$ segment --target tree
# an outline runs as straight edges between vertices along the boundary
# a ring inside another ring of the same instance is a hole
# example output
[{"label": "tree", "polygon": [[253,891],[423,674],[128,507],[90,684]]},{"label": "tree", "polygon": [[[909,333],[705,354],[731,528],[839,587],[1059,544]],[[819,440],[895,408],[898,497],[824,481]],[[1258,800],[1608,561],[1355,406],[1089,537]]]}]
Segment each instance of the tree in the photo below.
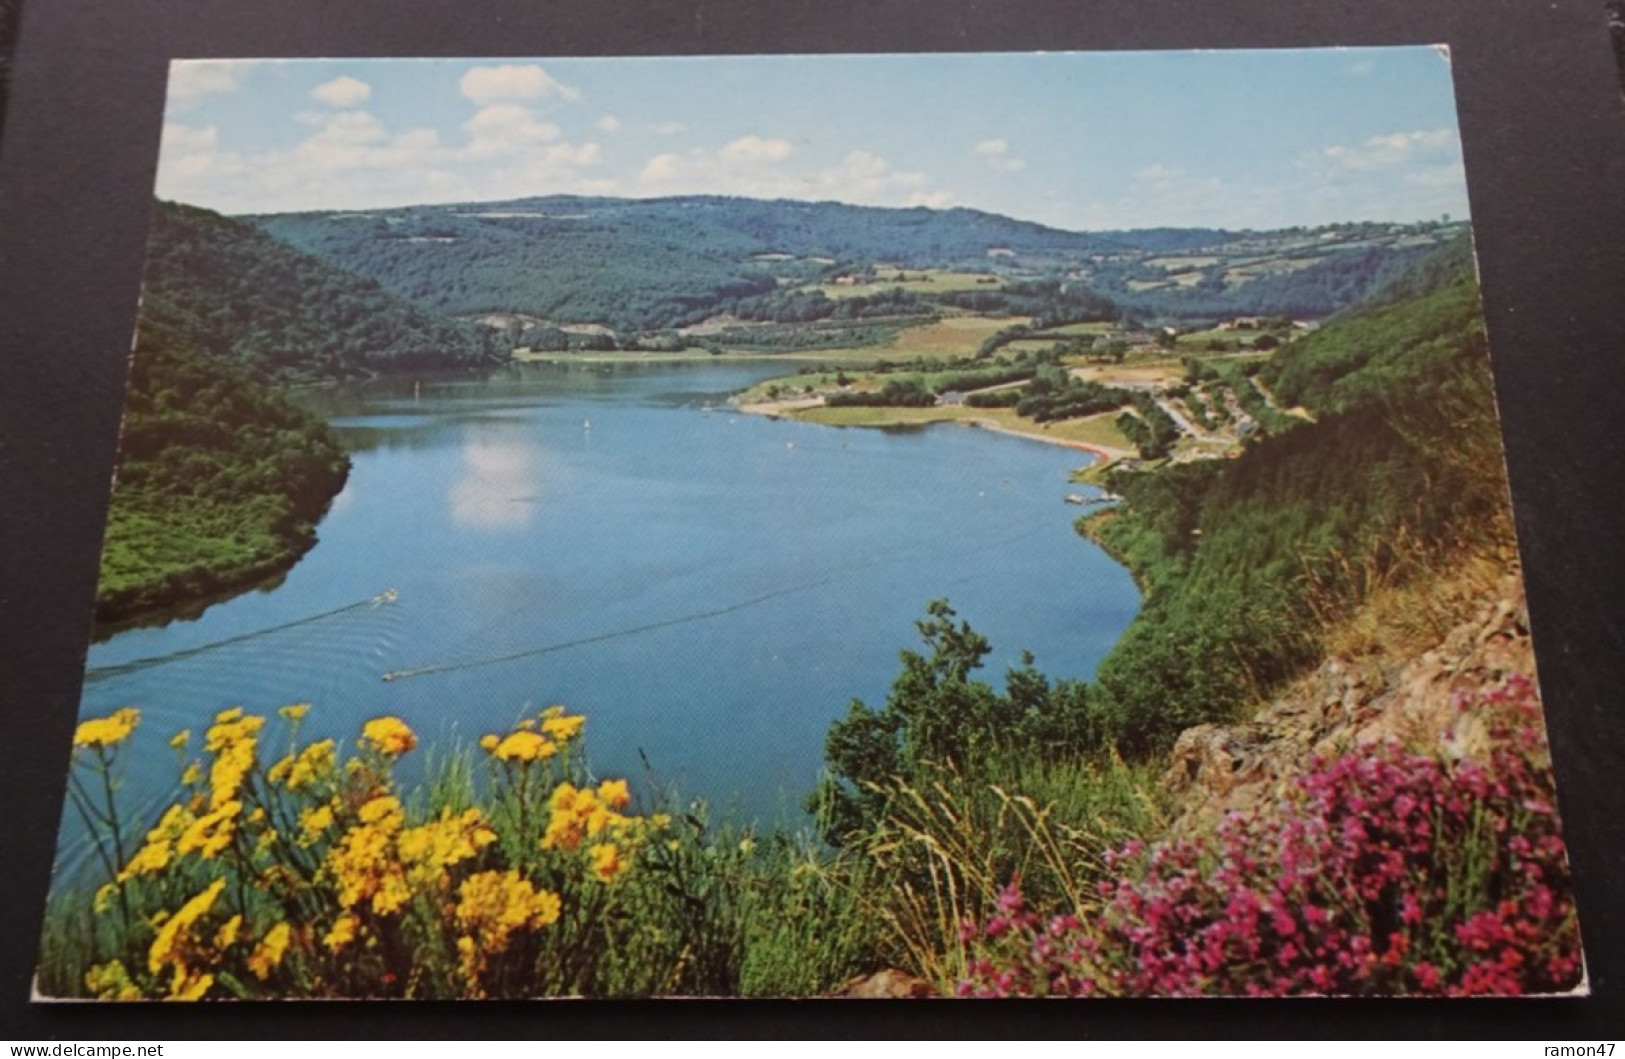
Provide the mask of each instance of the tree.
[{"label": "tree", "polygon": [[1006,692],[1001,695],[989,683],[972,678],[992,649],[987,639],[958,617],[946,599],[930,602],[925,619],[916,623],[926,651],[901,651],[902,670],[894,681],[883,707],[877,710],[856,699],[851,702],[846,716],[831,725],[824,744],[828,774],[808,803],[823,819],[826,840],[838,845],[852,832],[871,828],[885,813],[887,801],[899,784],[920,785],[944,765],[968,776],[993,766],[1005,751],[1038,758],[1062,750],[1076,753],[1092,744],[1086,687],[1072,680],[1052,683],[1032,668],[1033,657],[1023,653],[1022,666],[1006,673]]}]

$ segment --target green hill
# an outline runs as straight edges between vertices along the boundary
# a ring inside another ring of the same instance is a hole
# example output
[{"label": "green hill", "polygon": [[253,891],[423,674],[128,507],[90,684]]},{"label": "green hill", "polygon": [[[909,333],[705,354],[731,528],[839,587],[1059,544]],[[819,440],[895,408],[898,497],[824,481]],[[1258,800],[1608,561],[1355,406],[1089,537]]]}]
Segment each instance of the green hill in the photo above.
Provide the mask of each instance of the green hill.
[{"label": "green hill", "polygon": [[495,333],[463,323],[441,319],[363,279],[287,247],[249,225],[191,206],[159,202],[154,211],[144,283],[143,322],[163,329],[181,343],[238,368],[247,377],[268,383],[358,378],[391,371],[449,369],[478,365],[495,355]]},{"label": "green hill", "polygon": [[1452,245],[1359,308],[1343,314],[1314,335],[1286,346],[1264,370],[1282,399],[1307,405],[1319,419],[1250,445],[1240,458],[1113,474],[1110,484],[1128,500],[1123,510],[1084,525],[1134,569],[1146,592],[1142,612],[1098,670],[1094,735],[1136,752],[1165,746],[1184,726],[1223,719],[1317,659],[1323,624],[1357,605],[1374,585],[1420,576],[1457,556],[1509,541],[1504,473],[1477,292],[1467,253]]},{"label": "green hill", "polygon": [[356,277],[278,243],[248,225],[193,207],[159,202],[154,210],[137,343],[129,380],[122,437],[98,588],[97,617],[104,621],[123,620],[246,587],[291,565],[315,540],[314,527],[347,476],[348,460],[322,422],[290,404],[274,385],[364,377],[390,371],[471,367],[491,358],[494,333],[466,324],[441,319]]},{"label": "green hill", "polygon": [[[785,291],[882,264],[896,268],[954,270],[1021,283],[1061,284],[1119,302],[1138,316],[1325,315],[1354,302],[1433,245],[1433,235],[1399,225],[1367,224],[1261,233],[1197,229],[1157,229],[1099,234],[1067,231],[972,209],[887,209],[830,202],[768,201],[710,196],[641,200],[554,196],[507,202],[253,216],[245,219],[288,245],[375,281],[390,292],[437,312],[458,316],[515,313],[560,324],[594,323],[625,331],[683,327],[726,312],[751,320],[800,321],[816,318],[822,298],[785,300]],[[922,313],[959,302],[905,287],[888,311]],[[959,301],[994,298],[995,286],[959,293]]]},{"label": "green hill", "polygon": [[229,367],[178,342],[164,327],[143,321],[131,367],[118,464],[102,558],[97,600],[98,620],[119,620],[246,586],[283,569],[314,543],[314,526],[346,479],[349,461],[323,424],[273,391],[250,382]]},{"label": "green hill", "polygon": [[247,218],[278,239],[364,276],[435,311],[458,315],[516,312],[561,322],[594,322],[621,329],[654,329],[689,324],[719,312],[735,311],[739,300],[768,295],[786,281],[811,281],[841,262],[885,262],[904,267],[988,265],[990,248],[1030,255],[1078,257],[1103,246],[1093,238],[971,210],[883,209],[845,205],[700,196],[650,200],[550,197],[500,203],[415,207],[354,213],[301,213]]}]

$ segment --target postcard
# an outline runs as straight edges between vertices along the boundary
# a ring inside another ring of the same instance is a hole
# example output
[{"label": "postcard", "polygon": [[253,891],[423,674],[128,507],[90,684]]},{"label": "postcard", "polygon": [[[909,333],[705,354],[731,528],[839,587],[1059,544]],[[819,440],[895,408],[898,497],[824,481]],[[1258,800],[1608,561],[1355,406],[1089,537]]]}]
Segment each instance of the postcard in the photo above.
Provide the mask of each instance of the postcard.
[{"label": "postcard", "polygon": [[139,319],[85,680],[35,987],[39,999],[1530,995],[1584,992],[1584,967],[1512,522],[1447,51],[1419,46],[1275,51],[415,60],[191,60],[172,63]]}]

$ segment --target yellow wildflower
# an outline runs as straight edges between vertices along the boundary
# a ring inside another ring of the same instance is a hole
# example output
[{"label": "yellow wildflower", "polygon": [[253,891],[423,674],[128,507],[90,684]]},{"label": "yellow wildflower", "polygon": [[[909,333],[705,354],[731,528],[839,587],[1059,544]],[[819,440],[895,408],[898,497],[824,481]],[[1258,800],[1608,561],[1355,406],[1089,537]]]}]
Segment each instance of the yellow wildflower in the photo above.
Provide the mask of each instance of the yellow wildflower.
[{"label": "yellow wildflower", "polygon": [[491,753],[497,760],[525,763],[544,760],[557,754],[557,746],[545,737],[532,731],[521,730],[513,733],[504,738]]},{"label": "yellow wildflower", "polygon": [[176,1001],[194,1001],[202,999],[214,982],[213,974],[191,975],[177,969],[169,993],[164,999]]},{"label": "yellow wildflower", "polygon": [[373,910],[380,915],[390,915],[402,908],[411,900],[412,892],[407,881],[398,870],[391,870],[382,877],[378,887],[371,900]]},{"label": "yellow wildflower", "polygon": [[358,811],[359,818],[363,824],[376,826],[391,832],[398,830],[404,823],[405,814],[399,799],[392,795],[379,795],[364,803]]},{"label": "yellow wildflower", "polygon": [[220,927],[216,934],[214,941],[215,948],[220,949],[227,948],[236,942],[239,936],[243,920],[242,914],[235,914]]},{"label": "yellow wildflower", "polygon": [[626,864],[622,861],[619,848],[613,843],[594,844],[589,851],[592,860],[591,870],[601,881],[611,882],[625,869]]},{"label": "yellow wildflower", "polygon": [[622,833],[632,828],[636,821],[615,812],[605,798],[623,806],[629,796],[624,781],[607,781],[597,790],[576,788],[568,782],[560,784],[554,791],[549,802],[551,814],[548,826],[541,841],[541,848],[571,850],[578,848],[583,839],[611,831]]},{"label": "yellow wildflower", "polygon": [[505,950],[512,934],[517,931],[541,928],[556,922],[562,910],[562,903],[557,895],[549,891],[537,890],[514,869],[506,872],[488,871],[469,876],[460,887],[455,916],[459,924],[479,934],[482,949],[486,952],[499,952]]},{"label": "yellow wildflower", "polygon": [[416,736],[408,726],[398,718],[391,716],[384,716],[369,721],[363,726],[362,739],[364,744],[387,756],[394,757],[410,751],[416,746]]},{"label": "yellow wildflower", "polygon": [[93,901],[93,909],[96,914],[105,914],[110,907],[113,899],[118,894],[118,885],[112,882],[104,884],[97,889]]},{"label": "yellow wildflower", "polygon": [[486,734],[479,741],[479,746],[487,752],[491,752],[495,750],[500,742],[500,738],[494,734]]},{"label": "yellow wildflower", "polygon": [[233,742],[222,749],[211,767],[209,775],[210,792],[209,807],[213,809],[236,799],[248,774],[252,771],[255,760],[255,742],[250,738]]},{"label": "yellow wildflower", "polygon": [[323,944],[331,952],[336,953],[348,945],[355,939],[359,925],[358,917],[348,913],[340,915],[332,927],[323,938]]},{"label": "yellow wildflower", "polygon": [[298,822],[302,832],[300,840],[302,845],[310,845],[333,824],[334,819],[331,805],[324,805],[300,811]]},{"label": "yellow wildflower", "polygon": [[120,960],[115,959],[106,964],[92,966],[85,974],[85,982],[87,989],[99,999],[116,1000],[128,1000],[141,999],[142,995],[140,989],[131,980],[127,970]]},{"label": "yellow wildflower", "polygon": [[174,845],[195,823],[195,816],[183,806],[171,805],[165,812],[156,826],[147,833],[145,845],[135,853],[117,875],[117,880],[122,883],[136,876],[155,874],[165,868],[170,862],[174,852]]},{"label": "yellow wildflower", "polygon": [[542,848],[573,850],[578,846],[583,836],[576,814],[576,807],[581,797],[592,793],[579,791],[573,784],[566,782],[556,787],[550,799],[550,820],[541,842]]},{"label": "yellow wildflower", "polygon": [[573,810],[577,796],[581,793],[574,785],[568,782],[563,782],[554,789],[549,801],[550,808],[554,814],[568,813]]},{"label": "yellow wildflower", "polygon": [[381,795],[365,803],[359,811],[360,824],[350,829],[328,855],[326,867],[338,882],[340,904],[352,908],[370,899],[375,909],[383,914],[396,910],[410,897],[399,866],[392,857],[394,841],[404,822],[404,812],[398,799],[389,795]]},{"label": "yellow wildflower", "polygon": [[516,726],[516,730],[525,731],[534,731],[537,727],[537,721],[534,719],[527,718],[518,722]]},{"label": "yellow wildflower", "polygon": [[189,934],[191,926],[211,909],[226,885],[225,879],[217,879],[205,890],[187,901],[180,909],[163,921],[149,950],[149,971],[155,975],[161,973],[165,966],[173,964],[179,972],[185,968],[191,941]]},{"label": "yellow wildflower", "polygon": [[553,715],[555,716],[545,716],[542,725],[545,732],[550,736],[561,743],[569,741],[579,735],[585,723],[586,718],[580,715],[572,716]]},{"label": "yellow wildflower", "polygon": [[118,882],[124,882],[136,876],[156,874],[167,866],[171,859],[172,848],[170,842],[166,839],[158,842],[150,842],[137,851],[120,871],[117,876]]},{"label": "yellow wildflower", "polygon": [[85,720],[77,727],[73,741],[76,747],[113,747],[128,738],[140,721],[140,711],[132,707],[125,707],[106,717]]},{"label": "yellow wildflower", "polygon": [[306,746],[294,761],[287,779],[287,786],[290,791],[298,792],[330,778],[335,772],[337,760],[335,741],[328,739]]},{"label": "yellow wildflower", "polygon": [[280,759],[269,767],[266,773],[268,780],[274,784],[280,784],[285,782],[292,770],[294,763],[294,755],[289,755]]},{"label": "yellow wildflower", "polygon": [[183,771],[181,778],[181,783],[186,786],[190,786],[197,783],[201,778],[202,773],[200,763],[196,762],[191,762]]},{"label": "yellow wildflower", "polygon": [[613,810],[623,808],[631,802],[628,782],[623,779],[600,782],[597,791],[597,798]]},{"label": "yellow wildflower", "polygon": [[169,745],[174,749],[179,750],[185,750],[189,743],[191,734],[189,729],[183,729],[171,738]]},{"label": "yellow wildflower", "polygon": [[278,712],[281,717],[287,720],[295,722],[300,721],[307,715],[311,707],[309,703],[300,703],[281,707]]},{"label": "yellow wildflower", "polygon": [[217,715],[215,724],[205,732],[205,749],[217,753],[228,746],[242,740],[253,740],[264,726],[264,717],[252,715],[245,715],[239,706],[222,712]]},{"label": "yellow wildflower", "polygon": [[183,855],[195,851],[204,859],[211,859],[229,847],[235,833],[236,819],[242,811],[242,802],[230,801],[195,819],[180,836],[176,843],[176,851]]},{"label": "yellow wildflower", "polygon": [[397,848],[401,861],[408,866],[409,881],[421,886],[441,879],[446,868],[473,857],[483,848],[497,840],[497,833],[492,829],[479,809],[471,808],[455,817],[450,809],[443,810],[440,819],[401,832],[397,841]]},{"label": "yellow wildflower", "polygon": [[291,929],[287,922],[278,922],[264,937],[259,944],[246,960],[247,967],[257,978],[264,982],[280,964],[290,943]]}]

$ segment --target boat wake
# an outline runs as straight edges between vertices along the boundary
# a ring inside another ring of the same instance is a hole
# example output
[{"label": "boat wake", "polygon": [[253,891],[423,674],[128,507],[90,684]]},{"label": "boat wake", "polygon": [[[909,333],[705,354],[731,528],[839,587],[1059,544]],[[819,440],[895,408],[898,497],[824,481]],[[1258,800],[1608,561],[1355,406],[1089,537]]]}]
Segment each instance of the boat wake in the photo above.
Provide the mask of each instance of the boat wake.
[{"label": "boat wake", "polygon": [[97,683],[205,654],[233,645],[332,618],[355,611],[394,603],[399,597],[394,589],[387,589],[377,595],[333,609],[264,628],[161,655],[105,666],[87,668],[85,678],[87,684]]}]

